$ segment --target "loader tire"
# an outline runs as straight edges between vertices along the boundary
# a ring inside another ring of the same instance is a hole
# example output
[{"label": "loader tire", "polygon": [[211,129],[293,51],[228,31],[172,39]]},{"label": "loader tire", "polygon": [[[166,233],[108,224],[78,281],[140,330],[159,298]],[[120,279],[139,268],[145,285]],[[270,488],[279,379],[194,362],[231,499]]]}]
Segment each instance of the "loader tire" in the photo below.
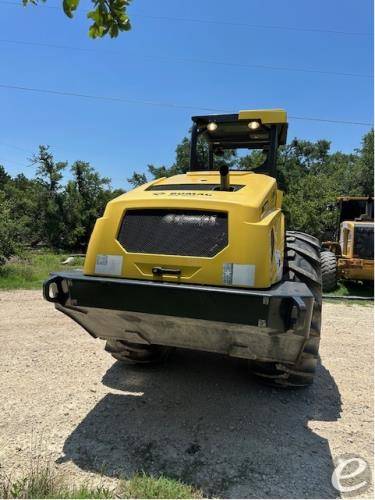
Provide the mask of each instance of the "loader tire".
[{"label": "loader tire", "polygon": [[333,252],[327,251],[321,251],[321,264],[322,280],[322,284],[323,292],[329,292],[334,291],[337,287],[337,261],[336,256]]},{"label": "loader tire", "polygon": [[170,352],[171,348],[155,345],[148,345],[135,343],[119,340],[110,340],[106,342],[105,350],[111,354],[116,360],[129,364],[150,364],[162,362],[166,359]]},{"label": "loader tire", "polygon": [[258,377],[270,385],[283,388],[294,387],[304,387],[312,384],[319,357],[319,350],[321,323],[322,290],[321,281],[320,241],[312,236],[298,231],[286,231],[284,266],[284,276],[282,280],[302,282],[306,284],[315,298],[309,336],[306,341],[299,359],[294,365],[290,365],[274,362],[251,362],[251,371]]}]

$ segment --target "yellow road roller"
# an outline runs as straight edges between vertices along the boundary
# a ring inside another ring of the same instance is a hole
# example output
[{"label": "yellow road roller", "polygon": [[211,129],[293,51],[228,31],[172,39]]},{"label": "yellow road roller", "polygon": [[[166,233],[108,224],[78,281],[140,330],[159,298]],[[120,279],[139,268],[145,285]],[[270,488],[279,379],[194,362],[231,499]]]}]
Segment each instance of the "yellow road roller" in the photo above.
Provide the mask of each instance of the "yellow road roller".
[{"label": "yellow road roller", "polygon": [[[312,383],[318,359],[321,318],[321,289],[320,242],[314,237],[301,232],[285,230],[282,208],[282,194],[275,179],[278,146],[286,144],[287,130],[287,115],[283,109],[241,111],[235,114],[196,116],[192,117],[190,171],[182,175],[154,180],[130,191],[109,202],[102,217],[97,220],[88,246],[83,272],[55,272],[43,285],[44,297],[85,329],[93,337],[106,340],[106,350],[120,361],[144,364],[162,360],[175,348],[208,351],[248,360],[253,374],[278,387],[305,386]],[[223,151],[240,149],[263,150],[264,162],[252,171],[230,171],[223,160]],[[208,155],[205,161],[199,156],[198,145],[207,142]]]}]

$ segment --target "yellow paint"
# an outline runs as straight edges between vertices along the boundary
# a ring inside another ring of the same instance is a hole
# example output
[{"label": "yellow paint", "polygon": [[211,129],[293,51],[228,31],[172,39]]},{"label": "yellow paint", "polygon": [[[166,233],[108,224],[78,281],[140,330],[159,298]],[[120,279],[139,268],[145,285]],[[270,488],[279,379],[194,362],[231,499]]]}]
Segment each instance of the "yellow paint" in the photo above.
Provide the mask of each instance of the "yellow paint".
[{"label": "yellow paint", "polygon": [[[182,269],[181,277],[163,276],[164,281],[213,285],[223,285],[223,267],[225,263],[256,265],[254,288],[268,287],[280,279],[276,262],[283,261],[284,243],[284,217],[281,211],[282,192],[278,191],[275,179],[266,175],[249,172],[231,172],[230,177],[231,184],[241,184],[243,188],[234,192],[212,191],[146,191],[150,185],[220,183],[220,176],[218,172],[201,171],[160,179],[144,185],[122,195],[108,203],[103,217],[97,221],[89,243],[84,270],[85,275],[95,275],[96,255],[121,255],[123,259],[122,278],[153,280],[152,267],[158,266]],[[213,257],[199,257],[130,253],[116,240],[125,211],[131,208],[167,208],[223,211],[228,213],[228,245]],[[271,255],[271,231],[274,231],[274,255]],[[276,260],[275,253],[279,256]]]},{"label": "yellow paint", "polygon": [[239,112],[239,120],[261,120],[262,123],[267,124],[275,124],[275,123],[279,124],[287,122],[287,114],[285,110],[279,109],[273,109],[269,110],[244,110]]},{"label": "yellow paint", "polygon": [[374,281],[374,261],[372,260],[357,259],[339,258],[338,261],[338,273],[341,278],[351,280]]},{"label": "yellow paint", "polygon": [[353,221],[344,221],[340,227],[340,244],[342,255],[338,260],[338,272],[339,276],[345,279],[362,280],[374,280],[374,261],[359,258],[354,254],[355,238],[355,228],[357,224],[373,226],[374,222],[367,222],[363,221],[359,222]]}]

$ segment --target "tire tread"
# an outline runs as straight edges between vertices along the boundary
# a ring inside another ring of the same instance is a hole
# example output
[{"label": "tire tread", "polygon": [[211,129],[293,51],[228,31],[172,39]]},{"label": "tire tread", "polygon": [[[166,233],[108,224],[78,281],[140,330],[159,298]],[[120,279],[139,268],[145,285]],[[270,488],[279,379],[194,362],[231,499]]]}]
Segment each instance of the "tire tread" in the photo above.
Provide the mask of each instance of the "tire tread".
[{"label": "tire tread", "polygon": [[252,362],[251,366],[254,374],[273,386],[289,388],[290,387],[304,387],[310,385],[313,381],[314,375],[318,361],[321,325],[322,283],[320,249],[320,243],[317,238],[298,231],[287,231],[285,246],[284,279],[302,282],[306,284],[314,296],[314,304],[309,336],[306,341],[299,359],[293,366],[280,363],[272,363]]},{"label": "tire tread", "polygon": [[323,291],[326,292],[331,292],[337,288],[337,262],[336,255],[332,252],[326,250],[321,252],[322,281]]}]

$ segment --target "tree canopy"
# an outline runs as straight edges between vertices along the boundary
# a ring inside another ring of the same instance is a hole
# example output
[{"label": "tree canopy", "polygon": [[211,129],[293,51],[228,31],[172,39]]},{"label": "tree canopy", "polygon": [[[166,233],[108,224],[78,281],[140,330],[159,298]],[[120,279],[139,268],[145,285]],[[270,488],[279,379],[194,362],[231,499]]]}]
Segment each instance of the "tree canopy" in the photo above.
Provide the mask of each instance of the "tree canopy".
[{"label": "tree canopy", "polygon": [[71,179],[63,184],[63,175],[68,169],[68,163],[56,161],[47,146],[42,145],[32,159],[37,166],[36,174],[33,179],[28,179],[22,173],[12,178],[0,165],[0,261],[16,253],[21,247],[33,247],[41,245],[55,249],[84,251],[86,247],[96,219],[101,216],[108,201],[124,192],[123,190],[112,190],[110,183],[110,179],[102,176],[87,162],[77,160],[70,167]]},{"label": "tree canopy", "polygon": [[[92,0],[93,8],[87,14],[87,18],[93,21],[89,28],[89,35],[91,38],[104,37],[106,34],[113,38],[118,36],[119,32],[131,30],[131,26],[129,18],[127,14],[127,8],[130,4],[131,0]],[[62,7],[64,12],[69,18],[73,18],[74,15],[79,6],[80,0],[62,0]],[[45,2],[47,0],[21,0],[25,6],[29,4],[36,5],[41,2]]]}]

